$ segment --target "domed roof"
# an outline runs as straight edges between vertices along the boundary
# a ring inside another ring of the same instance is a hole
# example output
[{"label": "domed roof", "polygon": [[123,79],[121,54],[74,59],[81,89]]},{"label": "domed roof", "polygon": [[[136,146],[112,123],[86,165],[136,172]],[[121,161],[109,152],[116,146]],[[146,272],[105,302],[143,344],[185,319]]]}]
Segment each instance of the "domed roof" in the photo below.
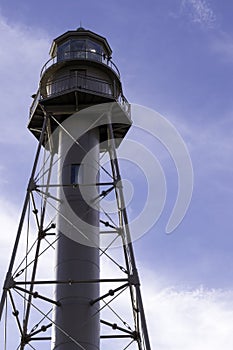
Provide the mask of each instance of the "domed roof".
[{"label": "domed roof", "polygon": [[81,25],[78,29],[77,27],[77,31],[85,31],[85,27],[84,29]]}]

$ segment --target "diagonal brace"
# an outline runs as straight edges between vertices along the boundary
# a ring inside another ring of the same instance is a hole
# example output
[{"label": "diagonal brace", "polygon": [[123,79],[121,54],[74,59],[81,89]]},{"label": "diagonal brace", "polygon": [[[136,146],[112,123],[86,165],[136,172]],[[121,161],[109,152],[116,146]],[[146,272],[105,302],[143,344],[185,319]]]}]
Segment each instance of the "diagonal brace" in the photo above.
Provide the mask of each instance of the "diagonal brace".
[{"label": "diagonal brace", "polygon": [[100,297],[90,301],[90,305],[92,305],[101,300],[109,296],[114,296],[114,294],[120,290],[125,288],[129,286],[129,283],[126,283],[121,286],[115,289],[111,289],[108,291],[109,292],[101,296]]},{"label": "diagonal brace", "polygon": [[42,296],[37,292],[31,292],[26,289],[22,288],[18,286],[13,287],[18,290],[26,293],[34,297],[34,298],[38,298],[46,301],[56,305],[59,306],[61,305],[61,303],[57,301],[55,301],[49,298]]}]

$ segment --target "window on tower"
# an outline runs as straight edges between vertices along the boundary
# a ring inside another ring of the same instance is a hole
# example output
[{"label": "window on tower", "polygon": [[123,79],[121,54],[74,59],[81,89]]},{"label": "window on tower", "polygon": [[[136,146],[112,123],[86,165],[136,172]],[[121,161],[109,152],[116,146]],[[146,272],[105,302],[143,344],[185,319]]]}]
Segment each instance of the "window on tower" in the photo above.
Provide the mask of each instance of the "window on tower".
[{"label": "window on tower", "polygon": [[72,164],[71,167],[71,177],[70,175],[71,180],[71,184],[73,185],[82,184],[83,182],[83,165],[81,164]]}]

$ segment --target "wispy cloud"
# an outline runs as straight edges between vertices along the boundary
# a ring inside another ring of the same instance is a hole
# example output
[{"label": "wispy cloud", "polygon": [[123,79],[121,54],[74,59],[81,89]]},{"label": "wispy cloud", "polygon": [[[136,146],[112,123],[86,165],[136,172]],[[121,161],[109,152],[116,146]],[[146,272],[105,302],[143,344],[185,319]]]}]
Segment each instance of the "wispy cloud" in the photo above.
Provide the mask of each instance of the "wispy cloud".
[{"label": "wispy cloud", "polygon": [[144,300],[146,300],[146,311],[151,339],[153,347],[162,350],[205,350],[207,349],[218,350],[223,347],[226,350],[230,350],[233,345],[232,331],[233,315],[233,291],[226,291],[217,289],[209,290],[201,286],[193,289],[187,287],[177,288],[173,287],[159,290],[159,285],[154,282],[157,279],[154,272],[143,271],[143,275],[148,277],[142,282]]},{"label": "wispy cloud", "polygon": [[[193,288],[186,286],[169,286],[169,281],[165,282],[164,277],[160,273],[142,266],[139,260],[142,293],[150,339],[152,348],[163,350],[218,350],[222,348],[229,350],[233,347],[232,329],[233,319],[233,290],[213,289],[209,289],[200,285]],[[125,315],[127,321],[128,319],[126,310],[129,310],[128,300],[124,299],[119,299],[119,306]],[[111,268],[108,264],[104,264],[104,270],[107,276],[112,276]],[[169,287],[164,288],[164,281]]]},{"label": "wispy cloud", "polygon": [[0,55],[0,67],[1,83],[0,87],[1,103],[1,113],[4,118],[1,125],[1,133],[0,142],[8,143],[24,142],[23,136],[27,129],[23,127],[26,123],[28,112],[28,107],[32,101],[30,97],[35,91],[37,87],[40,69],[42,65],[48,58],[48,53],[49,41],[47,35],[42,31],[8,23],[5,18],[0,15],[0,44],[1,48]]},{"label": "wispy cloud", "polygon": [[[233,149],[232,139],[233,135],[232,126],[232,112],[230,109],[228,112],[224,112],[221,117],[217,114],[215,119],[207,118],[203,117],[202,121],[195,121],[195,114],[192,119],[188,118],[176,116],[171,113],[169,114],[169,118],[177,128],[183,137],[190,152],[193,161],[198,160],[198,162],[202,162],[202,167],[198,171],[207,171],[207,175],[209,176],[209,171],[220,169],[228,171],[226,172],[232,171],[231,160]],[[207,116],[211,115],[211,111],[209,112],[203,111],[203,114]],[[202,113],[200,110],[200,116]]]},{"label": "wispy cloud", "polygon": [[197,23],[208,27],[212,27],[216,20],[216,16],[214,12],[211,8],[209,3],[205,0],[182,0],[181,6],[181,10],[182,12],[187,14],[190,19],[193,23]]},{"label": "wispy cloud", "polygon": [[219,36],[215,36],[211,43],[211,49],[222,58],[224,62],[228,62],[233,63],[233,37],[224,32],[222,32],[217,35]]}]

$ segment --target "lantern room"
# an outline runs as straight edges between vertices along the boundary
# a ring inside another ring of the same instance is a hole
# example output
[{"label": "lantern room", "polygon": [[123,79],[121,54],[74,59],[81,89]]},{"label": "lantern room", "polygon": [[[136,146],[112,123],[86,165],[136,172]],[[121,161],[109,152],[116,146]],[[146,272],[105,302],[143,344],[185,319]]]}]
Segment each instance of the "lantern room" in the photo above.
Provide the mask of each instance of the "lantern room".
[{"label": "lantern room", "polygon": [[84,29],[81,27],[74,31],[69,31],[61,36],[54,40],[50,52],[51,57],[57,56],[57,61],[60,61],[70,59],[89,59],[97,61],[104,63],[111,59],[111,55],[112,51],[107,42],[106,39],[90,31]]}]

